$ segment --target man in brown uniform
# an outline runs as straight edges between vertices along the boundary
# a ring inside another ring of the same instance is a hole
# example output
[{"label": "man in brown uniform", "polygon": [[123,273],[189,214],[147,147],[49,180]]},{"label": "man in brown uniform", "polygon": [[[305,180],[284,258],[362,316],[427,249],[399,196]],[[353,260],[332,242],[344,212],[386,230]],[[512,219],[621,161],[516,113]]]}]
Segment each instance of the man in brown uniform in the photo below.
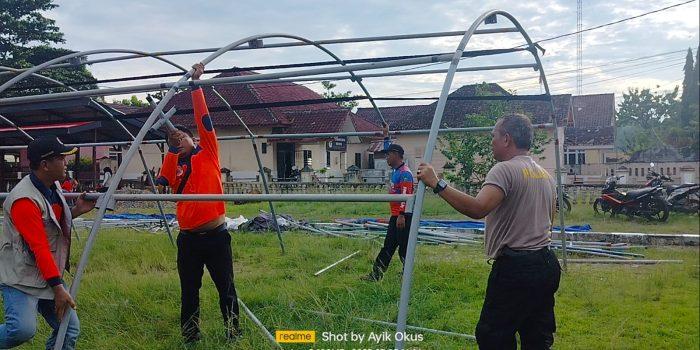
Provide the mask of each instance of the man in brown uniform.
[{"label": "man in brown uniform", "polygon": [[480,349],[517,349],[515,333],[519,333],[522,349],[549,349],[554,341],[553,334],[556,329],[554,311],[554,294],[558,289],[560,277],[560,267],[557,258],[548,248],[555,207],[555,184],[551,176],[528,155],[533,136],[533,129],[529,119],[521,115],[511,115],[500,118],[493,131],[492,149],[495,159],[499,161],[489,172],[482,188],[475,198],[449,186],[442,180],[438,179],[432,166],[428,164],[420,164],[417,177],[458,211],[472,218],[480,219],[486,217],[485,246],[487,255],[495,261],[489,276],[485,299],[476,329],[476,337]]}]

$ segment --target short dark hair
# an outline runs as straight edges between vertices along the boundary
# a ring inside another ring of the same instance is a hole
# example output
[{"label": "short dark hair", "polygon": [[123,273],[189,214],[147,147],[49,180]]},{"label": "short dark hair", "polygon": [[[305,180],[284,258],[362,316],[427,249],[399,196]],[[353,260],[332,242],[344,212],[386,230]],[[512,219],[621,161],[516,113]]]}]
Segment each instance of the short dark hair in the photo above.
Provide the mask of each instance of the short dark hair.
[{"label": "short dark hair", "polygon": [[534,131],[530,120],[527,116],[520,114],[511,114],[500,118],[501,131],[510,135],[514,143],[518,149],[522,149],[529,150],[532,145],[532,141],[534,137]]},{"label": "short dark hair", "polygon": [[175,124],[174,127],[178,130],[183,132],[187,134],[188,136],[193,137],[193,132],[187,127],[183,125],[179,124]]}]

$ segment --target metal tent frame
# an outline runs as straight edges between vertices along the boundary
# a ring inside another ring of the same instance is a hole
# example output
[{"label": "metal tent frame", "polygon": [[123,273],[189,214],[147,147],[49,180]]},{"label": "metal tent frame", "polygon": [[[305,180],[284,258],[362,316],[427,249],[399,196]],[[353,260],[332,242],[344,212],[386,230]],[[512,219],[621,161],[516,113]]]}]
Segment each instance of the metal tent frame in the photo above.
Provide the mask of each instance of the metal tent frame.
[{"label": "metal tent frame", "polygon": [[[128,165],[143,143],[145,136],[161,115],[165,106],[179,89],[191,87],[247,83],[350,79],[357,82],[381,117],[381,113],[361,81],[365,77],[373,77],[420,74],[447,73],[430,129],[407,132],[393,132],[392,135],[428,133],[428,140],[422,161],[430,163],[436,145],[438,132],[470,132],[492,130],[492,127],[440,129],[440,124],[455,73],[461,71],[531,68],[539,72],[539,77],[546,93],[539,96],[531,96],[531,100],[546,100],[551,108],[551,124],[537,125],[554,129],[554,135],[557,190],[559,206],[562,207],[562,191],[558,127],[551,95],[542,64],[535,45],[517,20],[507,12],[499,10],[491,10],[481,14],[465,32],[431,33],[316,41],[289,34],[265,34],[246,37],[221,48],[154,53],[118,49],[77,52],[51,60],[37,66],[27,69],[0,86],[1,93],[16,83],[44,69],[69,65],[71,61],[91,55],[107,53],[127,53],[131,55],[81,62],[79,64],[115,61],[147,56],[168,62],[160,56],[177,54],[215,51],[200,62],[206,65],[228,51],[277,47],[313,45],[334,58],[340,66],[243,76],[216,78],[187,82],[194,70],[186,71],[180,79],[171,83],[149,84],[115,88],[95,89],[0,99],[0,106],[18,103],[58,100],[82,96],[91,97],[169,89],[147,118],[137,135],[129,135],[133,140],[123,142],[131,145],[122,162],[114,175],[117,181],[112,182],[104,194],[93,194],[88,197],[98,199],[99,208],[75,273],[70,289],[71,295],[76,299],[84,272],[106,210],[115,201],[176,201],[189,200],[256,201],[282,201],[381,202],[405,201],[417,219],[412,220],[400,296],[396,334],[405,334],[407,322],[419,223],[423,207],[426,186],[420,181],[415,195],[322,195],[302,194],[222,195],[133,195],[115,194],[119,181],[123,176]],[[347,64],[320,44],[397,40],[462,35],[461,41],[453,54],[443,54],[359,64]],[[464,50],[474,34],[519,33],[527,43],[525,50],[532,54],[535,63],[465,68],[458,69],[458,64],[463,57],[524,51],[518,47],[496,50],[481,54],[472,54]],[[286,138],[349,136],[375,136],[376,132],[356,132],[350,133],[255,135],[251,132],[244,136],[220,137],[219,140],[252,139],[275,136]],[[414,71],[356,75],[356,71],[450,62],[448,70]],[[484,22],[501,16],[511,23],[512,27],[489,29],[478,29]],[[563,212],[559,211],[560,236],[562,241],[564,268],[566,268],[566,241]],[[61,349],[67,328],[68,313],[61,323],[55,349]],[[261,41],[270,38],[288,38],[298,42],[263,45]],[[404,337],[396,337],[396,349],[404,349]],[[349,76],[326,76],[330,73],[349,72]],[[1,149],[23,148],[21,146],[5,146]],[[519,96],[511,99],[524,99],[529,96]]]}]

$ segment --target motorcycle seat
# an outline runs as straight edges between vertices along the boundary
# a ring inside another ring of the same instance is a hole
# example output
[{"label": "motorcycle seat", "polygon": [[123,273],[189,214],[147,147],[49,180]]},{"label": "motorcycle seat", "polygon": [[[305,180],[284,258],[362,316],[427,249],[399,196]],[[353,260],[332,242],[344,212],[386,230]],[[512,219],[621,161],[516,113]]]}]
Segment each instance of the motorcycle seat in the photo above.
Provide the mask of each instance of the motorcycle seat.
[{"label": "motorcycle seat", "polygon": [[641,189],[628,191],[625,195],[625,199],[634,199],[642,196],[649,193],[653,192],[658,189],[650,186],[649,188],[645,188]]},{"label": "motorcycle seat", "polygon": [[686,188],[698,186],[697,184],[684,184],[680,185],[673,185],[668,187],[673,191],[674,190],[675,190],[683,188]]}]

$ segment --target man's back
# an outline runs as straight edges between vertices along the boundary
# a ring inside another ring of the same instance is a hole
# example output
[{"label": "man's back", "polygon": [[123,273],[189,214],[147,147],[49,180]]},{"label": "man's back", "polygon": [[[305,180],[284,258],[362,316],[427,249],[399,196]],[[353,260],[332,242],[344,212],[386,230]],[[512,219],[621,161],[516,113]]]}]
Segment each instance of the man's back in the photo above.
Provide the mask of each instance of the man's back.
[{"label": "man's back", "polygon": [[503,191],[505,196],[501,204],[486,217],[486,230],[485,234],[486,254],[493,258],[498,256],[503,248],[507,247],[517,250],[535,250],[549,245],[552,220],[551,216],[555,198],[555,186],[553,178],[529,156],[516,156],[509,160],[498,163],[488,173],[484,185],[491,185],[499,187]]}]

